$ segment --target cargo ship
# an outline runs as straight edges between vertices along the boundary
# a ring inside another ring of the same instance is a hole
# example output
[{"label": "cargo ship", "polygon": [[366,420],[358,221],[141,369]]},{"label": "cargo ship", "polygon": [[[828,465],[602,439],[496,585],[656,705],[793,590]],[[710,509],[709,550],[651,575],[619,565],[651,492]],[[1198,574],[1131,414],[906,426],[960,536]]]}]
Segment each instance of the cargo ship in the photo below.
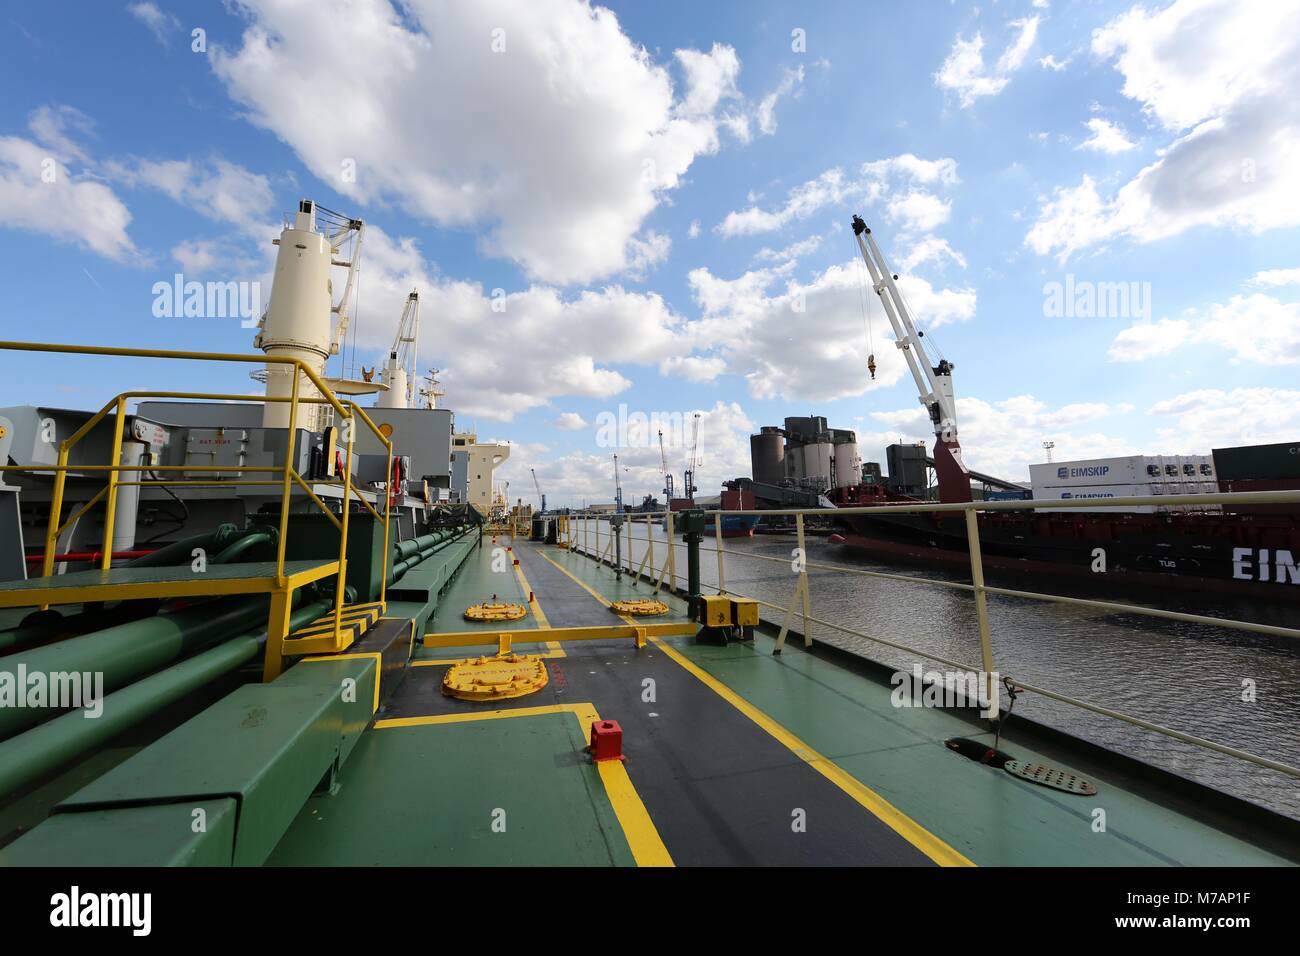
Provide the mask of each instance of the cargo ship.
[{"label": "cargo ship", "polygon": [[[410,299],[381,378],[326,374],[346,327],[347,292],[333,301],[332,269],[356,270],[364,223],[303,202],[279,236],[274,287],[250,354],[0,341],[4,363],[40,355],[51,372],[68,356],[102,364],[102,384],[122,358],[139,364],[98,410],[21,405],[0,412],[0,867],[328,866],[1293,865],[1300,860],[1300,821],[1163,769],[961,695],[922,700],[954,675],[917,676],[913,706],[899,706],[895,669],[812,639],[806,603],[804,633],[760,619],[757,600],[702,592],[699,571],[707,517],[699,508],[681,509],[685,578],[650,561],[612,566],[599,547],[581,553],[567,513],[556,544],[514,536],[529,508],[505,515],[490,472],[509,450],[455,430],[452,414],[417,384],[418,295]],[[264,394],[146,391],[138,367],[194,367],[253,368]],[[970,673],[977,685],[1027,692],[1004,675]],[[1087,825],[1093,806],[1117,808],[1104,835]],[[749,504],[748,486],[725,488],[731,506]]]},{"label": "cargo ship", "polygon": [[[1091,505],[982,512],[977,516],[982,553],[987,568],[1042,578],[1070,578],[1100,586],[1228,595],[1268,601],[1300,600],[1300,507],[1294,504],[1178,505],[1124,503],[1123,499],[1224,492],[1300,490],[1300,443],[1215,449],[1212,457],[1135,456],[1091,461],[1048,463],[1031,466],[1031,488],[997,494],[1046,502],[1089,501]],[[882,253],[862,219],[853,217],[853,229],[861,253],[936,432],[932,459],[916,448],[911,458],[933,466],[940,503],[973,501],[972,482],[987,478],[964,465],[958,432],[950,361],[932,362]],[[849,478],[827,489],[828,503],[848,508],[930,501],[928,480],[898,481],[894,471],[907,468],[907,455],[890,453],[892,486],[877,472],[852,481],[861,471],[856,444],[826,428],[824,419],[787,419],[787,429],[765,429],[750,440],[755,461],[785,434],[787,450],[793,445],[804,475],[816,470],[808,462],[830,457],[832,475]],[[839,535],[831,540],[868,555],[932,565],[969,567],[967,528],[962,514],[927,513],[842,515]],[[1015,489],[1015,483],[998,481],[998,487]]]}]

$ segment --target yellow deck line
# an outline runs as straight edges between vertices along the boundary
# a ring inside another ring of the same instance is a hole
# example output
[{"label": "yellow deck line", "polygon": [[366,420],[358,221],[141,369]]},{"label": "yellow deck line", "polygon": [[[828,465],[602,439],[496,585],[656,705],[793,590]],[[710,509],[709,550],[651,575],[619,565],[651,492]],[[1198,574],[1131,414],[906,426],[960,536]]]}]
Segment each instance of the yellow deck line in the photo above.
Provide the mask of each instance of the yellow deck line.
[{"label": "yellow deck line", "polygon": [[[525,595],[532,594],[533,598],[530,603],[531,611],[542,629],[550,626],[547,618],[538,600],[524,573],[522,566],[522,559],[519,564],[515,566],[515,570]],[[552,657],[563,657],[567,656],[559,642],[547,642],[550,653],[543,656]],[[515,539],[511,537],[511,549],[516,545]]]},{"label": "yellow deck line", "polygon": [[[671,857],[621,761],[608,760],[596,764],[606,794],[638,866],[674,866]],[[577,703],[502,710],[388,719],[374,722],[375,729],[383,729],[432,725],[569,713],[577,718],[585,740],[589,740],[591,725],[601,719],[591,703]]]},{"label": "yellow deck line", "polygon": [[[574,575],[568,570],[543,552],[542,557],[576,583],[607,608],[612,608],[612,602]],[[629,615],[618,614],[618,618],[635,627],[643,626]]]},{"label": "yellow deck line", "polygon": [[802,760],[850,796],[858,803],[940,866],[975,866],[971,860],[917,823],[855,777],[818,752],[730,688],[659,638],[652,637],[651,641],[667,655],[755,723]]},{"label": "yellow deck line", "polygon": [[[657,636],[649,639],[666,654],[779,742],[936,863],[943,866],[975,866],[973,862],[907,816],[856,778],[816,751],[722,682],[692,662]],[[610,606],[609,601],[547,555],[541,554],[544,558],[604,604]]]}]

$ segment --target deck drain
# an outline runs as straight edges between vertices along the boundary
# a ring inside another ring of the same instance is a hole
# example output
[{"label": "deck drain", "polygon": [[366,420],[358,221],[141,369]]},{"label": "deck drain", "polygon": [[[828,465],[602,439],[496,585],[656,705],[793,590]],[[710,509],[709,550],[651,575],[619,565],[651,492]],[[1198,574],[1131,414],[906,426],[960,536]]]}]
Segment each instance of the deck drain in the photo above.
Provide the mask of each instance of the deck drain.
[{"label": "deck drain", "polygon": [[945,745],[951,750],[976,762],[998,768],[1002,768],[1014,759],[1011,755],[991,747],[987,744],[968,738],[957,737],[946,740]]},{"label": "deck drain", "polygon": [[1014,776],[1020,777],[1031,782],[1076,795],[1095,795],[1098,791],[1094,784],[1072,773],[1045,765],[1011,760],[1004,765],[1003,769]]}]

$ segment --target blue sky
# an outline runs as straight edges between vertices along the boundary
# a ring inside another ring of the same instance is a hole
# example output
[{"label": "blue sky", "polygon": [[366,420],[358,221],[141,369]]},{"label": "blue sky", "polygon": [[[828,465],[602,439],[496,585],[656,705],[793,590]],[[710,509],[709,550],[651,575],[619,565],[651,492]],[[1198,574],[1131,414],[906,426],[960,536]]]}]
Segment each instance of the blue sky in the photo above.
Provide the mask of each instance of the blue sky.
[{"label": "blue sky", "polygon": [[[503,475],[522,484],[535,466],[555,501],[609,497],[610,455],[594,428],[603,412],[701,412],[702,491],[747,470],[747,434],[791,414],[818,414],[860,433],[865,459],[881,461],[886,440],[930,438],[877,300],[862,290],[848,218],[860,212],[879,236],[929,342],[955,363],[962,443],[972,467],[1020,478],[1053,439],[1057,458],[1126,453],[1203,453],[1218,445],[1294,438],[1300,423],[1293,371],[1300,358],[1300,110],[1293,95],[1300,54],[1300,4],[1182,0],[1138,6],[1125,2],[716,3],[440,2],[6,3],[0,62],[0,248],[5,294],[0,313],[5,338],[249,352],[252,333],[231,318],[155,318],[152,285],[172,278],[269,282],[273,236],[302,196],[368,222],[355,321],[355,364],[372,365],[393,335],[406,291],[422,289],[423,365],[439,367],[459,424],[516,446]],[[251,389],[239,368],[50,360],[6,358],[0,402],[97,407],[120,387]],[[1106,316],[1049,316],[1045,286],[1135,282],[1131,307]],[[622,448],[630,495],[658,490],[658,448]],[[881,374],[869,380],[864,357],[874,348]],[[40,178],[44,159],[58,170],[53,184]]]}]

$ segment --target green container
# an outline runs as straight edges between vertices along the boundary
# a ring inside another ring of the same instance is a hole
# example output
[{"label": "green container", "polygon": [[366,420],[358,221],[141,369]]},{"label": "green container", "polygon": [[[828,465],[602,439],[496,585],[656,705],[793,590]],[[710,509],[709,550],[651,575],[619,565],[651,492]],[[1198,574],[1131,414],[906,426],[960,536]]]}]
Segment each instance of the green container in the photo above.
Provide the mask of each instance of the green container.
[{"label": "green container", "polygon": [[1216,478],[1220,481],[1233,481],[1245,479],[1277,479],[1300,478],[1300,442],[1290,442],[1264,445],[1243,446],[1213,450]]}]

